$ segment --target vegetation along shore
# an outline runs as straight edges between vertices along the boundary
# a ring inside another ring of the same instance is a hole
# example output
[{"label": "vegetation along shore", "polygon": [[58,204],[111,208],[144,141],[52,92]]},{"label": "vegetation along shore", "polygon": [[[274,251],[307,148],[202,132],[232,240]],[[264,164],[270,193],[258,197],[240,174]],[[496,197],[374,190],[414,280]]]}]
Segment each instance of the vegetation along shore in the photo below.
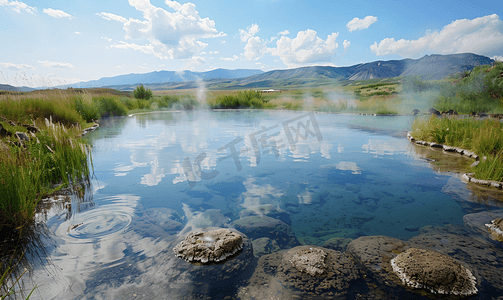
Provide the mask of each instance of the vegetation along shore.
[{"label": "vegetation along shore", "polygon": [[[33,222],[38,202],[47,195],[65,188],[81,195],[89,184],[92,168],[89,147],[80,137],[85,129],[93,126],[101,118],[112,116],[125,116],[135,113],[164,110],[189,110],[197,108],[218,109],[242,109],[297,110],[326,112],[397,115],[418,115],[412,126],[412,134],[416,139],[468,149],[481,156],[481,162],[474,168],[475,178],[503,181],[503,126],[499,118],[472,118],[468,115],[499,114],[503,112],[503,63],[496,62],[492,65],[478,66],[470,72],[459,73],[441,80],[425,80],[418,76],[353,81],[343,80],[333,86],[295,86],[291,88],[224,90],[198,89],[153,91],[141,84],[132,92],[125,92],[112,89],[88,89],[44,90],[28,92],[14,92],[0,91],[0,222],[1,241],[5,241],[19,235]],[[436,117],[437,111],[450,111],[449,116]],[[2,268],[3,274],[9,274],[7,268]]]}]

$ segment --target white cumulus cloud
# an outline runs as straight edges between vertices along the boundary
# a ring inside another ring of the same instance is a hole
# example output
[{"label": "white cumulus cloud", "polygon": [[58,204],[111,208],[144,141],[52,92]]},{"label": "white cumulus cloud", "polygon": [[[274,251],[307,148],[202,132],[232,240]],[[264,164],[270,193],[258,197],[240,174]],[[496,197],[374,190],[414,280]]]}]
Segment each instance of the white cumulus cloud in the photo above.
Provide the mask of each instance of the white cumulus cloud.
[{"label": "white cumulus cloud", "polygon": [[46,61],[36,61],[39,63],[43,66],[46,67],[53,67],[66,68],[70,68],[74,67],[71,63],[59,62],[53,62],[45,60]]},{"label": "white cumulus cloud", "polygon": [[296,37],[291,39],[283,35],[276,43],[276,48],[267,49],[272,55],[277,56],[289,67],[293,67],[301,65],[316,64],[321,63],[325,64],[329,62],[336,53],[338,46],[336,42],[339,33],[333,33],[327,36],[326,40],[319,38],[316,31],[309,29],[305,31],[299,31]]},{"label": "white cumulus cloud", "polygon": [[6,68],[13,70],[31,69],[36,69],[32,66],[27,64],[20,64],[8,63],[0,62],[0,66]]},{"label": "white cumulus cloud", "polygon": [[221,57],[220,60],[227,61],[234,61],[240,58],[236,55],[233,55],[233,57]]},{"label": "white cumulus cloud", "polygon": [[490,57],[494,60],[498,60],[497,61],[503,62],[503,56],[498,55],[494,55],[496,56]]},{"label": "white cumulus cloud", "polygon": [[126,18],[110,13],[102,12],[101,13],[97,13],[95,14],[105,19],[106,20],[112,20],[124,23],[128,21]]},{"label": "white cumulus cloud", "polygon": [[50,8],[46,9],[44,7],[43,12],[50,16],[57,18],[61,18],[66,17],[70,19],[71,19],[71,15],[61,10],[54,9]]},{"label": "white cumulus cloud", "polygon": [[350,45],[350,41],[344,40],[343,43],[344,50],[346,51]]},{"label": "white cumulus cloud", "polygon": [[18,1],[14,0],[12,1],[4,0],[0,0],[0,6],[8,6],[12,7],[13,10],[19,13],[21,13],[21,11],[25,11],[31,14],[33,14],[37,9],[34,7],[29,6],[23,2]]},{"label": "white cumulus cloud", "polygon": [[265,42],[258,37],[253,37],[249,38],[247,43],[244,49],[245,50],[244,55],[246,59],[251,60],[255,60],[261,58],[265,53],[269,52]]},{"label": "white cumulus cloud", "polygon": [[290,33],[289,30],[285,30],[280,32],[279,31],[278,36],[283,35],[288,35]]},{"label": "white cumulus cloud", "polygon": [[472,20],[466,19],[457,20],[444,27],[440,32],[436,31],[430,31],[424,36],[416,40],[411,40],[388,38],[382,40],[379,44],[376,42],[369,48],[377,55],[382,55],[395,54],[407,57],[418,57],[422,55],[426,52],[431,52],[444,54],[457,53],[475,53],[488,56],[500,54],[503,47],[503,21],[500,20],[498,15],[495,14],[477,18]]},{"label": "white cumulus cloud", "polygon": [[367,16],[363,19],[360,19],[356,17],[349,21],[346,26],[349,31],[351,32],[357,30],[361,30],[366,29],[372,24],[378,21],[377,17],[373,16]]},{"label": "white cumulus cloud", "polygon": [[256,33],[258,33],[260,30],[258,24],[253,24],[247,28],[247,31],[243,30],[244,29],[239,29],[239,32],[241,37],[241,41],[246,42],[252,37],[254,37]]},{"label": "white cumulus cloud", "polygon": [[143,14],[143,20],[131,18],[127,19],[123,17],[108,13],[104,13],[96,14],[106,19],[122,22],[126,34],[125,38],[134,40],[147,39],[150,43],[145,45],[140,45],[133,43],[122,42],[110,46],[114,48],[132,49],[155,55],[157,57],[163,59],[190,59],[197,62],[201,61],[200,57],[196,57],[207,45],[198,39],[226,36],[223,32],[218,32],[215,27],[215,22],[207,18],[201,18],[193,3],[189,3],[181,4],[175,1],[166,0],[165,4],[169,7],[171,11],[166,10],[152,5],[149,0],[129,0],[129,4],[134,7]]}]

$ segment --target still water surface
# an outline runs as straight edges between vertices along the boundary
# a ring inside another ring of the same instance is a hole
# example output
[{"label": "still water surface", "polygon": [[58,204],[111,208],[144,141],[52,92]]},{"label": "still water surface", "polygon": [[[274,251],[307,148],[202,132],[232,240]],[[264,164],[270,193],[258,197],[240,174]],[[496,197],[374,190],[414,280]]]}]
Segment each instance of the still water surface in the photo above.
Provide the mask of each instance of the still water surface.
[{"label": "still water surface", "polygon": [[[152,265],[141,263],[151,258],[171,255],[173,237],[199,227],[233,227],[233,222],[247,216],[267,215],[282,221],[290,226],[297,240],[302,244],[321,246],[332,237],[355,239],[362,236],[381,235],[407,240],[420,234],[420,229],[426,226],[464,226],[463,216],[474,212],[497,211],[502,205],[494,195],[480,197],[467,188],[454,173],[442,172],[405,139],[405,132],[410,129],[413,117],[385,117],[246,110],[242,111],[152,113],[103,120],[99,129],[84,137],[93,146],[94,181],[85,203],[73,200],[71,210],[62,208],[50,210],[46,217],[50,235],[45,246],[51,265],[35,266],[31,279],[38,286],[34,299],[121,299],[121,289],[134,285],[148,287],[140,275],[152,272]],[[169,295],[169,287],[158,287],[160,294]],[[462,158],[457,164],[471,164],[469,160]],[[69,225],[79,225],[76,229],[69,230]]]}]

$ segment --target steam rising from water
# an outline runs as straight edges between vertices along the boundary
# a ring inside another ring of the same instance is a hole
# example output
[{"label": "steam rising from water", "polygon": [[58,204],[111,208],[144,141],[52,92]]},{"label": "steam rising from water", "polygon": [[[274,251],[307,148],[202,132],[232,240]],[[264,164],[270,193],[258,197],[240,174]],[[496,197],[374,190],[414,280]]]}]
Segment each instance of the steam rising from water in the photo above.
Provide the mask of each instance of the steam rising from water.
[{"label": "steam rising from water", "polygon": [[207,91],[205,81],[199,78],[196,80],[198,88],[197,89],[196,98],[200,105],[201,108],[206,107],[206,93]]}]

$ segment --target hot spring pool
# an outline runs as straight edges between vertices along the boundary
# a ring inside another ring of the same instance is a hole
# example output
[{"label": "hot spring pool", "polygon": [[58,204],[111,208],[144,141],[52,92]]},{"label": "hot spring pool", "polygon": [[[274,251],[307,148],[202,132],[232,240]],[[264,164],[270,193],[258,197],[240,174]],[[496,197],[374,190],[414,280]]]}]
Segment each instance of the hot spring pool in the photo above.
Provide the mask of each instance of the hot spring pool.
[{"label": "hot spring pool", "polygon": [[[479,263],[486,264],[478,272],[481,294],[489,297],[502,291],[503,284],[491,270],[501,268],[502,245],[490,240],[463,220],[466,215],[477,213],[499,213],[503,204],[501,194],[474,191],[461,182],[459,174],[438,171],[439,167],[422,152],[429,151],[410,144],[404,136],[414,119],[407,116],[398,117],[343,115],[297,112],[242,110],[236,111],[163,112],[102,120],[98,130],[84,137],[91,144],[94,173],[93,185],[84,202],[72,199],[71,212],[63,207],[52,209],[46,216],[49,235],[44,246],[51,265],[35,265],[31,279],[24,284],[38,286],[33,299],[166,299],[180,294],[180,282],[183,282],[184,297],[206,297],[213,299],[258,299],[257,287],[250,278],[253,271],[226,288],[197,288],[191,275],[169,272],[161,266],[171,259],[175,240],[192,229],[210,227],[232,227],[247,233],[253,244],[253,268],[264,267],[258,258],[303,244],[331,248],[344,253],[347,243],[362,236],[384,236],[419,243],[429,236],[435,241],[423,246],[457,255],[459,260],[470,255],[467,264],[475,264],[473,251],[467,254],[455,249],[452,235],[470,236],[487,250],[490,246],[494,260],[481,253]],[[361,279],[346,297],[351,298],[357,295],[373,298],[372,281]],[[472,163],[464,158],[453,158],[458,166]],[[285,286],[277,299],[290,297]],[[82,224],[70,230],[69,225]],[[182,263],[172,267],[185,268]],[[447,243],[452,248],[441,248]]]}]

